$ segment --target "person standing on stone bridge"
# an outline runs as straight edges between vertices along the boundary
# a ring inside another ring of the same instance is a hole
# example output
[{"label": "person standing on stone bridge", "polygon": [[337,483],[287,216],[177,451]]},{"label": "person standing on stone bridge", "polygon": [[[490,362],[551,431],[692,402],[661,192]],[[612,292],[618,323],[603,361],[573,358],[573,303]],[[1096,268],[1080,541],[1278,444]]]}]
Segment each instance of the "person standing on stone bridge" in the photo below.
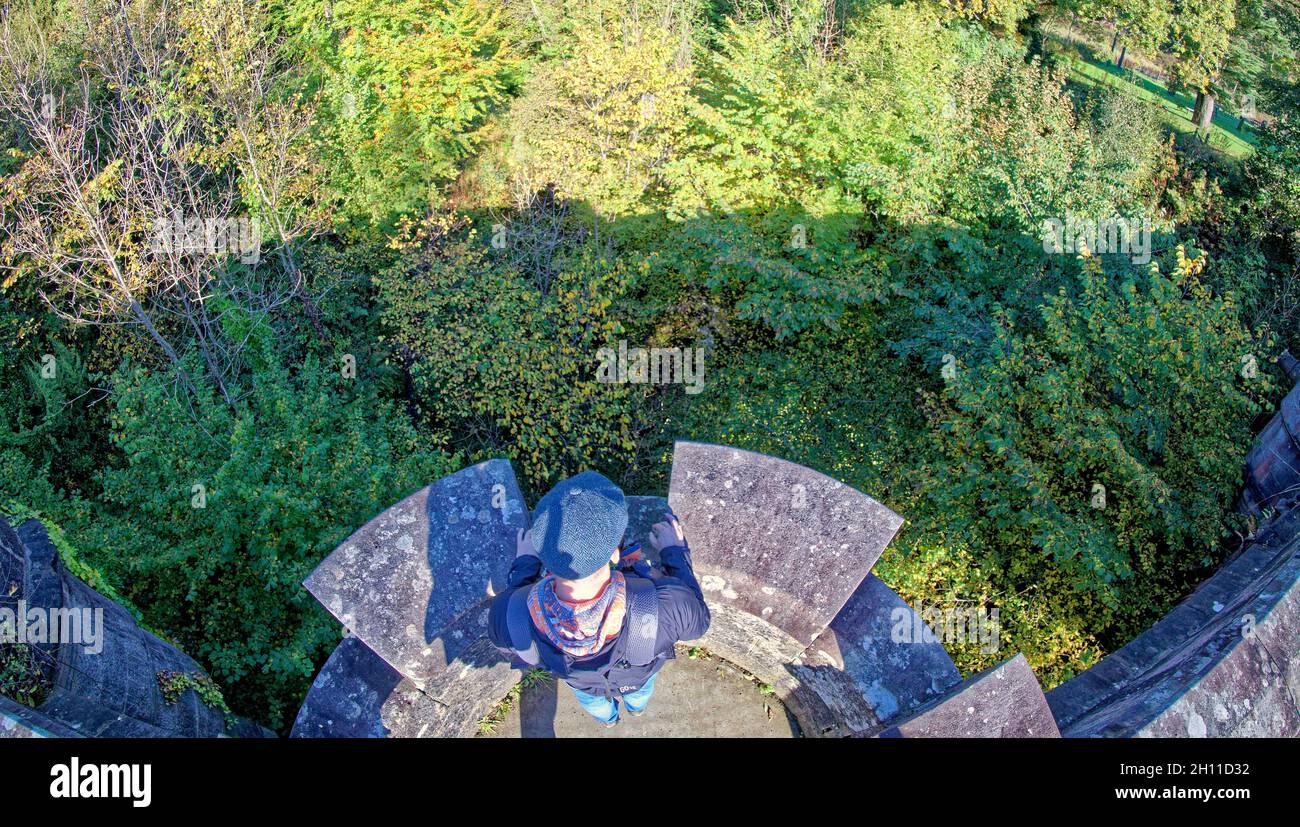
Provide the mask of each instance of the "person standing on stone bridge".
[{"label": "person standing on stone bridge", "polygon": [[589,470],[558,484],[537,503],[530,532],[520,531],[516,557],[509,573],[507,589],[493,599],[489,622],[491,640],[498,648],[515,656],[516,664],[540,667],[568,684],[585,710],[608,728],[619,722],[620,702],[632,717],[646,709],[660,668],[675,657],[675,643],[704,636],[711,618],[692,568],[688,545],[679,522],[671,512],[652,527],[648,541],[660,554],[659,566],[650,565],[635,547],[622,547],[628,520],[627,502],[621,490],[601,474]]}]

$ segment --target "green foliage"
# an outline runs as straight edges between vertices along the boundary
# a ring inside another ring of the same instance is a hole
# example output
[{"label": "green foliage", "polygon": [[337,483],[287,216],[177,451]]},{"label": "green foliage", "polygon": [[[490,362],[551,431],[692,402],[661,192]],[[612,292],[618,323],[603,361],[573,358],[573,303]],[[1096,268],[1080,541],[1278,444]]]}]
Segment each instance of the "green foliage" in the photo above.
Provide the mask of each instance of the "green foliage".
[{"label": "green foliage", "polygon": [[1006,32],[1014,31],[1019,23],[1027,16],[1034,5],[1026,0],[933,0],[934,5],[944,12],[945,19],[963,19],[977,21],[996,29]]},{"label": "green foliage", "polygon": [[1288,65],[1294,64],[1296,49],[1284,21],[1287,13],[1282,5],[1271,0],[1239,0],[1236,6],[1236,27],[1230,39],[1220,84],[1230,104],[1244,117],[1256,117],[1260,111],[1285,112],[1289,107],[1285,98],[1277,99],[1270,93],[1279,76],[1286,76]]},{"label": "green foliage", "polygon": [[[796,203],[811,209],[830,196],[826,191],[833,186],[836,119],[831,115],[837,108],[833,80],[818,63],[815,51],[798,39],[766,25],[745,25],[729,20],[718,50],[709,54],[690,106],[690,125],[678,159],[669,174],[674,183],[673,211],[686,216],[703,209],[729,212]],[[834,203],[824,203],[821,212],[828,212]]]},{"label": "green foliage", "polygon": [[842,180],[871,212],[896,223],[911,224],[942,213],[953,180],[963,163],[965,137],[971,130],[968,111],[958,108],[956,81],[964,66],[985,50],[984,36],[972,30],[941,27],[938,15],[921,6],[877,4],[851,25],[844,47],[836,86],[844,101],[843,125],[838,138],[846,154]]},{"label": "green foliage", "polygon": [[486,0],[400,0],[376,4],[365,0],[344,0],[324,6],[310,0],[284,0],[279,22],[290,34],[285,57],[301,65],[311,86],[319,90],[322,110],[318,122],[320,149],[342,217],[389,227],[400,216],[441,202],[441,188],[456,178],[462,162],[477,149],[486,120],[516,83],[517,56],[512,54],[499,13]]},{"label": "green foliage", "polygon": [[1169,0],[1082,0],[1076,4],[1080,11],[1087,16],[1103,19],[1113,24],[1118,35],[1124,46],[1146,54],[1154,53],[1170,35],[1171,19],[1175,11]]},{"label": "green foliage", "polygon": [[1216,83],[1230,50],[1230,34],[1235,25],[1235,0],[1179,0],[1175,5],[1170,36],[1173,52],[1177,59],[1172,68],[1171,75],[1175,81],[1184,87],[1209,92],[1212,84]]},{"label": "green foliage", "polygon": [[1156,117],[1140,99],[1122,88],[1110,87],[1098,91],[1088,99],[1086,110],[1092,141],[1096,186],[1103,193],[1120,196],[1114,206],[1123,214],[1153,203],[1158,197],[1162,183],[1161,174],[1168,167],[1177,163],[1172,157],[1171,142],[1163,140]]},{"label": "green foliage", "polygon": [[165,704],[177,704],[185,691],[194,691],[203,704],[224,714],[227,732],[234,730],[237,724],[237,718],[226,702],[220,687],[211,677],[202,672],[182,673],[166,669],[157,672],[156,679]]},{"label": "green foliage", "polygon": [[1300,234],[1295,217],[1300,213],[1300,119],[1293,113],[1287,113],[1274,121],[1262,135],[1259,152],[1247,163],[1245,172],[1248,187],[1254,193],[1246,203],[1245,217],[1253,233],[1267,242],[1279,246],[1292,261],[1300,260]]},{"label": "green foliage", "polygon": [[1090,131],[1080,125],[1072,98],[1064,91],[1064,74],[1035,60],[1027,64],[1017,58],[1001,57],[968,67],[962,78],[960,96],[973,111],[973,125],[977,138],[972,148],[970,184],[958,190],[963,216],[968,223],[1000,225],[1034,234],[1043,216],[1063,216],[1068,212],[1095,215],[1100,211],[1109,215],[1108,182],[1098,177],[1091,168],[1097,161]]},{"label": "green foliage", "polygon": [[401,261],[378,277],[381,320],[397,356],[410,378],[416,397],[432,427],[448,429],[458,444],[467,441],[474,456],[505,455],[517,460],[526,481],[541,487],[590,466],[617,467],[634,447],[629,429],[632,386],[597,381],[598,350],[617,346],[622,328],[613,310],[633,275],[588,243],[558,252],[546,267],[530,274],[493,257],[488,240],[450,220],[436,219],[413,234]]},{"label": "green foliage", "polygon": [[867,302],[883,300],[888,290],[888,275],[878,256],[858,248],[854,234],[858,222],[855,216],[838,216],[822,221],[799,211],[773,211],[760,215],[735,215],[719,219],[699,219],[681,224],[677,248],[654,259],[656,270],[672,268],[685,275],[687,283],[704,287],[712,295],[731,298],[738,319],[760,321],[780,340],[816,325],[834,326],[847,309]]},{"label": "green foliage", "polygon": [[[17,526],[30,519],[35,519],[41,522],[58,554],[62,565],[70,572],[101,594],[121,606],[146,628],[155,634],[161,634],[155,629],[151,628],[135,605],[115,588],[113,584],[101,569],[87,562],[85,558],[68,540],[60,526],[40,511],[32,508],[17,499],[0,503],[0,512],[12,525]],[[33,478],[39,483],[45,482],[37,476]],[[55,497],[51,494],[49,501],[55,503]],[[63,508],[60,501],[54,508]]]},{"label": "green foliage", "polygon": [[64,521],[88,555],[154,624],[198,660],[231,694],[236,709],[281,728],[293,715],[319,662],[338,641],[337,627],[299,584],[326,554],[369,518],[415,488],[460,466],[458,462],[421,441],[389,406],[312,359],[292,370],[266,351],[254,372],[254,392],[233,410],[211,395],[178,400],[167,376],[126,368],[115,378],[113,443],[126,459],[122,466],[103,470],[100,503],[71,503]]},{"label": "green foliage", "polygon": [[532,73],[524,93],[512,108],[511,160],[514,178],[526,188],[525,195],[550,186],[562,196],[582,201],[603,216],[629,214],[663,199],[663,169],[676,153],[684,131],[684,113],[690,73],[690,53],[679,30],[681,23],[668,16],[628,16],[617,2],[596,5],[607,14],[595,14],[583,25],[574,26],[566,52],[545,70]]},{"label": "green foliage", "polygon": [[1284,345],[1293,352],[1300,352],[1300,282],[1296,278],[1296,268],[1300,258],[1300,234],[1295,219],[1300,207],[1300,131],[1295,116],[1289,112],[1274,120],[1261,134],[1260,150],[1246,162],[1236,198],[1223,198],[1220,208],[1201,220],[1202,235],[1221,247],[1213,276],[1243,293],[1253,317],[1277,331]]},{"label": "green foliage", "polygon": [[924,483],[946,535],[979,550],[1012,581],[1032,584],[1047,564],[1062,568],[1079,590],[1096,592],[1110,611],[1127,618],[1167,607],[1199,572],[1212,565],[1237,485],[1237,470],[1251,439],[1249,424],[1272,388],[1265,374],[1245,378],[1245,361],[1269,348],[1242,328],[1233,297],[1213,295],[1198,282],[1204,259],[1186,259],[1180,247],[1172,273],[1107,273],[1095,258],[1085,259],[1076,289],[1063,289],[1042,305],[1040,325],[1026,331],[1007,315],[996,318],[992,337],[977,350],[957,353],[957,373],[948,391],[934,394],[927,406],[942,456]]},{"label": "green foliage", "polygon": [[12,631],[0,631],[0,663],[0,694],[29,707],[36,707],[43,703],[51,688],[43,677],[42,663],[37,649],[27,644],[12,642]]},{"label": "green foliage", "polygon": [[179,673],[172,670],[163,669],[156,674],[156,679],[165,702],[169,704],[177,704],[183,692],[193,690],[205,705],[231,714],[220,689],[210,677],[201,672],[187,673]]},{"label": "green foliage", "polygon": [[1068,572],[1049,563],[1038,566],[1031,580],[1010,577],[994,557],[944,533],[917,508],[912,511],[918,523],[915,531],[907,531],[880,559],[873,570],[914,607],[980,606],[998,610],[998,649],[990,653],[980,640],[945,641],[944,645],[963,674],[978,672],[1002,662],[1010,652],[1023,653],[1044,686],[1054,686],[1090,665],[1103,649],[1096,636],[1107,622],[1107,612],[1096,594],[1078,591]]},{"label": "green foliage", "polygon": [[[97,408],[107,394],[97,383],[100,378],[86,370],[79,350],[56,340],[32,351],[32,361],[27,361],[24,353],[0,355],[0,368],[13,366],[10,402],[0,405],[0,444],[20,449],[34,467],[44,469],[37,477],[49,480],[57,488],[75,488],[78,482],[89,479],[97,467],[98,458],[104,451],[102,406]],[[46,500],[32,500],[25,496],[24,500],[38,507]],[[19,488],[9,493],[19,497]]]}]

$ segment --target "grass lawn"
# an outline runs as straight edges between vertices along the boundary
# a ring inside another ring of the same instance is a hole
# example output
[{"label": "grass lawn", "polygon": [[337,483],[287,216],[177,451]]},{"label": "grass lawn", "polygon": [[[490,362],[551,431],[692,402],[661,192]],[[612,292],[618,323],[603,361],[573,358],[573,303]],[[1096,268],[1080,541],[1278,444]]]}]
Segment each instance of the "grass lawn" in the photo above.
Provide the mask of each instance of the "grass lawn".
[{"label": "grass lawn", "polygon": [[[1180,133],[1191,133],[1196,131],[1190,117],[1195,100],[1189,95],[1172,92],[1162,82],[1132,71],[1118,69],[1110,59],[1100,59],[1084,45],[1068,43],[1048,34],[1057,46],[1060,59],[1070,61],[1070,81],[1086,88],[1105,84],[1113,86],[1123,83],[1139,97],[1149,101],[1161,112],[1163,122]],[[1258,141],[1249,125],[1238,131],[1236,116],[1216,107],[1208,138],[1210,146],[1236,159],[1245,158],[1253,152]]]}]

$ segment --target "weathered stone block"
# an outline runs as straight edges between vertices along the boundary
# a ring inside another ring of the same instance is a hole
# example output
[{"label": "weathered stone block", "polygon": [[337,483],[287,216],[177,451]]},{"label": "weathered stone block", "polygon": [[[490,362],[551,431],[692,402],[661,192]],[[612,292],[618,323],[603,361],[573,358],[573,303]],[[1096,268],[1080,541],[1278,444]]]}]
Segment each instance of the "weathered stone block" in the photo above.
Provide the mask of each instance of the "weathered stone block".
[{"label": "weathered stone block", "polygon": [[0,739],[11,738],[70,738],[81,737],[79,733],[59,721],[42,714],[0,695]]},{"label": "weathered stone block", "polygon": [[[382,711],[404,679],[389,664],[354,637],[349,636],[340,643],[317,675],[297,716],[291,735],[296,738],[380,738],[389,735]],[[428,699],[427,706],[436,712],[436,706]]]},{"label": "weathered stone block", "polygon": [[[23,591],[27,606],[48,610],[62,608],[64,599],[62,569],[58,554],[42,524],[38,520],[30,519],[21,524],[16,530],[16,534],[23,548]],[[48,666],[47,680],[53,679],[53,665],[57,658],[57,645],[50,643],[37,643],[31,647],[39,652],[37,662]]]},{"label": "weathered stone block", "polygon": [[528,529],[529,514],[508,460],[492,460],[461,470],[407,497],[363,526],[337,549],[307,579],[304,585],[346,628],[403,675],[420,685],[453,662],[484,628],[485,612],[478,608],[486,597],[501,590],[514,556],[518,529]]},{"label": "weathered stone block", "polygon": [[1004,663],[978,674],[954,689],[943,699],[927,706],[917,713],[880,733],[880,737],[1020,737],[1059,737],[1058,729],[1037,680],[1023,655],[1019,654]]},{"label": "weathered stone block", "polygon": [[407,737],[472,737],[477,723],[519,681],[519,675],[481,638],[465,649],[471,660],[455,662],[454,668],[441,671],[423,692],[355,637],[345,637],[316,678],[296,719],[291,738]]},{"label": "weathered stone block", "polygon": [[861,582],[902,524],[902,518],[875,500],[838,481],[810,469],[772,457],[722,446],[679,441],[676,445],[668,502],[685,527],[699,581],[711,599],[732,605],[772,623],[806,646],[829,624]]},{"label": "weathered stone block", "polygon": [[[49,665],[52,690],[44,703],[33,714],[44,720],[52,720],[67,728],[65,732],[92,737],[214,737],[227,732],[226,713],[205,705],[194,691],[183,691],[175,704],[166,703],[158,684],[158,673],[166,668],[179,673],[202,674],[202,670],[194,660],[137,625],[132,615],[66,570],[40,521],[29,520],[14,533],[20,545],[24,569],[22,573],[28,608],[44,612],[50,628],[57,624],[58,634],[33,647],[43,653],[37,660]],[[238,730],[245,735],[271,735],[250,722],[238,721]],[[0,543],[6,535],[0,530]]]},{"label": "weathered stone block", "polygon": [[794,680],[786,667],[798,658],[804,647],[802,643],[777,627],[727,601],[711,598],[706,592],[706,602],[710,609],[711,619],[709,630],[698,644],[712,653],[742,667],[763,681],[774,685],[789,682],[793,685]]},{"label": "weathered stone block", "polygon": [[154,738],[209,737],[213,736],[164,729],[61,689],[56,689],[38,711],[42,714],[60,721],[77,733],[79,737],[96,738]]},{"label": "weathered stone block", "polygon": [[[1140,737],[1278,737],[1293,738],[1300,734],[1300,665],[1293,652],[1274,652],[1264,641],[1261,634],[1234,647],[1205,674],[1171,704],[1134,733]],[[1270,629],[1258,630],[1266,634]]]},{"label": "weathered stone block", "polygon": [[1279,411],[1264,428],[1246,459],[1246,484],[1242,494],[1242,507],[1255,515],[1292,507],[1300,500],[1300,493],[1293,490],[1296,480],[1300,478],[1300,386],[1296,386],[1283,400]]},{"label": "weathered stone block", "polygon": [[[942,695],[962,678],[942,645],[906,602],[874,575],[868,575],[830,625],[803,654],[795,671],[802,683],[816,691],[853,732],[876,730],[881,724],[907,714]],[[841,680],[833,673],[842,672],[849,680]],[[863,700],[868,713],[860,711]]]},{"label": "weathered stone block", "polygon": [[1289,734],[1300,731],[1300,676],[1293,656],[1300,633],[1300,585],[1300,511],[1291,510],[1260,529],[1257,539],[1206,581],[1180,605],[1132,641],[1081,674],[1046,693],[1063,735],[1070,737],[1100,737]]},{"label": "weathered stone block", "polygon": [[[1300,621],[1300,535],[1282,550],[1252,546],[1228,566],[1241,572],[1257,569],[1258,577],[1226,603],[1205,587],[1224,572],[1215,575],[1183,604],[1129,644],[1103,659],[1099,664],[1049,692],[1047,697],[1065,735],[1072,737],[1201,736],[1293,736],[1300,733],[1300,662],[1294,657]],[[1219,611],[1207,620],[1178,611],[1213,599]],[[1165,646],[1156,656],[1141,660],[1137,654],[1157,649]]]},{"label": "weathered stone block", "polygon": [[[94,737],[218,737],[228,732],[225,712],[204,703],[196,691],[183,691],[173,704],[164,700],[157,681],[164,670],[189,675],[204,674],[202,669],[193,659],[139,627],[129,613],[73,576],[64,574],[65,610],[80,612],[84,618],[100,617],[101,651],[93,651],[87,645],[66,643],[59,646],[54,692],[39,711]],[[271,734],[253,726],[259,735]]]}]

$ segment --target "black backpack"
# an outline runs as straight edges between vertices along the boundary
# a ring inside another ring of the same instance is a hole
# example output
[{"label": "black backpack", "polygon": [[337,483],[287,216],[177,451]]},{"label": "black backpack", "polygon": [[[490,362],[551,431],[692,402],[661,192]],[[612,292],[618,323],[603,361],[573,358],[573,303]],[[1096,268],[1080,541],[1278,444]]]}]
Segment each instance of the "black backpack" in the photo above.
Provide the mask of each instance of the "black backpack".
[{"label": "black backpack", "polygon": [[[645,666],[655,661],[658,627],[658,607],[655,583],[651,579],[626,574],[627,616],[623,660],[633,666]],[[528,597],[531,591],[530,587],[517,589],[511,596],[507,608],[507,623],[513,655],[524,665],[535,667],[540,663],[540,654],[532,633],[533,625],[528,606]]]}]

